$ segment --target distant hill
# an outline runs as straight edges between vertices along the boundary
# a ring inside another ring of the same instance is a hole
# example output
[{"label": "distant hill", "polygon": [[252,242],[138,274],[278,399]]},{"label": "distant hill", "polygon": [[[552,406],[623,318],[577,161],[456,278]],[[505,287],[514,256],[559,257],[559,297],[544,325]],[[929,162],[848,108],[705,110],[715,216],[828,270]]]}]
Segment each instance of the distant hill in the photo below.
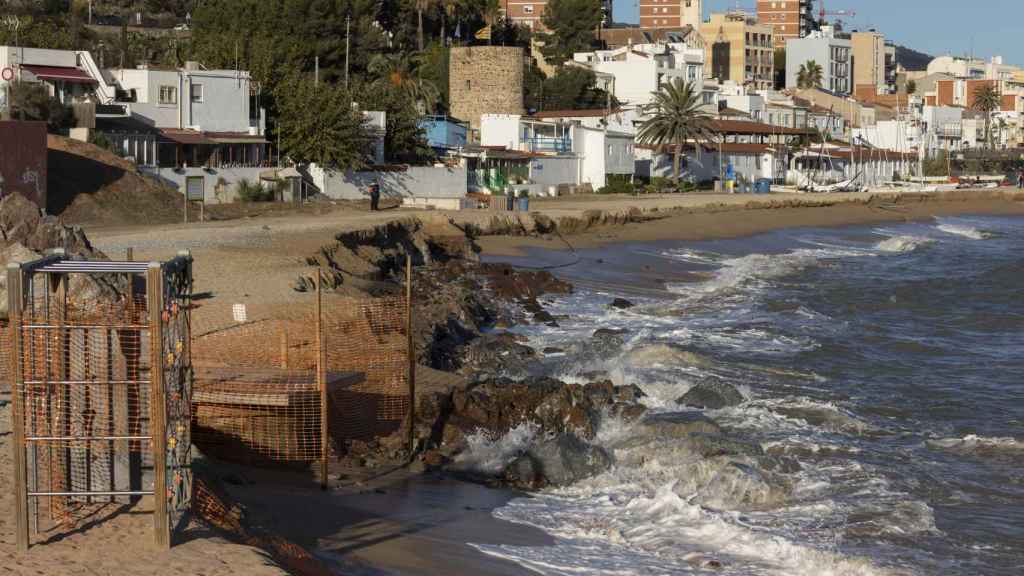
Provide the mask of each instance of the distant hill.
[{"label": "distant hill", "polygon": [[900,45],[896,45],[896,60],[897,64],[901,65],[907,70],[913,71],[926,70],[929,63],[933,60],[933,56]]}]

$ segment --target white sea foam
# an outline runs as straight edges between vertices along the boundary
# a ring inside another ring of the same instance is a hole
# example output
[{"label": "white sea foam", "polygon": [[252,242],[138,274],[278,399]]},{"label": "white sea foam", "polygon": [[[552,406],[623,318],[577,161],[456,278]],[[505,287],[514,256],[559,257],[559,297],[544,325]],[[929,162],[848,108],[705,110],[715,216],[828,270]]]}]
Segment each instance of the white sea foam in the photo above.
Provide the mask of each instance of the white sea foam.
[{"label": "white sea foam", "polygon": [[1024,451],[1024,442],[1011,437],[986,437],[972,434],[959,438],[946,438],[926,441],[926,445],[938,449],[957,451],[992,450],[1013,451]]},{"label": "white sea foam", "polygon": [[991,237],[991,234],[982,231],[972,226],[943,223],[936,226],[937,229],[948,234],[959,236],[975,240],[983,240]]},{"label": "white sea foam", "polygon": [[[663,445],[633,449],[647,451],[647,460],[627,460],[611,472],[571,488],[514,500],[494,513],[498,518],[535,526],[556,537],[556,543],[549,547],[529,547],[476,545],[480,551],[514,561],[543,574],[675,574],[715,567],[717,573],[733,575],[874,575],[892,574],[865,559],[846,557],[823,546],[796,543],[777,532],[750,523],[760,514],[745,515],[734,510],[777,502],[773,489],[756,474],[752,475],[728,461],[703,460],[687,453],[684,449]],[[835,512],[825,502],[800,510],[810,522]]]},{"label": "white sea foam", "polygon": [[928,237],[908,235],[898,235],[883,240],[876,244],[875,248],[880,251],[894,253],[905,253],[912,252],[919,248],[933,243],[934,239]]},{"label": "white sea foam", "polygon": [[524,449],[530,446],[537,434],[537,427],[529,421],[514,428],[505,434],[496,436],[484,431],[477,432],[466,437],[468,446],[456,459],[456,466],[461,469],[492,474],[500,472]]}]

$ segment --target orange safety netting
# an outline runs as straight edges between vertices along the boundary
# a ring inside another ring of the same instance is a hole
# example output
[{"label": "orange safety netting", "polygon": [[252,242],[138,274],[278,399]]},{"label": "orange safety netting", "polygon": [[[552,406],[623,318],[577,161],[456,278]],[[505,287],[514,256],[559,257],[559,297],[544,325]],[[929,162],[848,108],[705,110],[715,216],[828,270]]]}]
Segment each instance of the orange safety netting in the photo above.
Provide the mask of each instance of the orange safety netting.
[{"label": "orange safety netting", "polygon": [[[133,502],[148,493],[166,504],[169,529],[175,528],[190,505],[189,376],[189,303],[191,280],[187,264],[159,271],[160,283],[151,287],[156,293],[146,295],[145,282],[138,282],[138,272],[127,273],[118,284],[109,273],[101,274],[119,289],[108,293],[83,295],[67,288],[86,285],[88,273],[40,273],[24,275],[23,298],[17,313],[18,323],[6,329],[2,343],[6,382],[13,382],[12,399],[18,405],[18,417],[13,421],[24,457],[28,533],[44,533],[57,528],[69,529],[113,504]],[[167,447],[159,455],[166,470],[165,485],[155,486],[155,438]],[[154,426],[154,377],[162,382],[160,425]]]},{"label": "orange safety netting", "polygon": [[[406,305],[405,298],[354,299],[325,296],[318,316],[314,304],[270,312],[247,309],[241,317],[244,321],[196,335],[192,350],[195,373],[192,432],[195,444],[205,453],[226,459],[258,464],[305,464],[323,457],[322,433],[327,433],[329,451],[342,452],[350,440],[389,435],[401,429],[409,408],[408,391],[408,347],[405,326]],[[322,413],[327,414],[326,430],[321,429]]]}]

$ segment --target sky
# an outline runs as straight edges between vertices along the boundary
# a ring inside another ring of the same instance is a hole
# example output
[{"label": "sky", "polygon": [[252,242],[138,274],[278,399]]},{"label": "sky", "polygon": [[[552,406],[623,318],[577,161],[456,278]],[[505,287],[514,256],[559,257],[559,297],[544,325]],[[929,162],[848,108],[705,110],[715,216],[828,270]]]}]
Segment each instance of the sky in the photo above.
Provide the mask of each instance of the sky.
[{"label": "sky", "polygon": [[[1024,0],[825,0],[828,10],[850,10],[856,12],[856,17],[844,19],[847,30],[875,28],[893,42],[936,56],[973,54],[981,59],[1002,54],[1006,63],[1024,66]],[[620,22],[636,23],[638,19],[638,0],[613,0],[614,18]],[[705,0],[705,13],[720,12],[738,5],[750,12],[756,12],[756,0]],[[815,0],[815,11],[819,11],[821,0]]]}]

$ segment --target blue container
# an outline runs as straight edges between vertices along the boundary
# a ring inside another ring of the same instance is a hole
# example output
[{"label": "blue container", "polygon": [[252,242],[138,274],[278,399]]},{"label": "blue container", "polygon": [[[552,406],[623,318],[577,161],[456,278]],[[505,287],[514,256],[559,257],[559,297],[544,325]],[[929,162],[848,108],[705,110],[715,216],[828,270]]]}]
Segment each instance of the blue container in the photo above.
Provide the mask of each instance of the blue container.
[{"label": "blue container", "polygon": [[516,198],[511,192],[506,198],[506,211],[514,211],[516,204]]},{"label": "blue container", "polygon": [[520,198],[517,200],[518,204],[518,210],[521,212],[529,212],[529,198]]},{"label": "blue container", "polygon": [[755,193],[762,194],[766,194],[770,193],[771,189],[771,179],[765,178],[761,178],[756,181],[755,186]]}]

